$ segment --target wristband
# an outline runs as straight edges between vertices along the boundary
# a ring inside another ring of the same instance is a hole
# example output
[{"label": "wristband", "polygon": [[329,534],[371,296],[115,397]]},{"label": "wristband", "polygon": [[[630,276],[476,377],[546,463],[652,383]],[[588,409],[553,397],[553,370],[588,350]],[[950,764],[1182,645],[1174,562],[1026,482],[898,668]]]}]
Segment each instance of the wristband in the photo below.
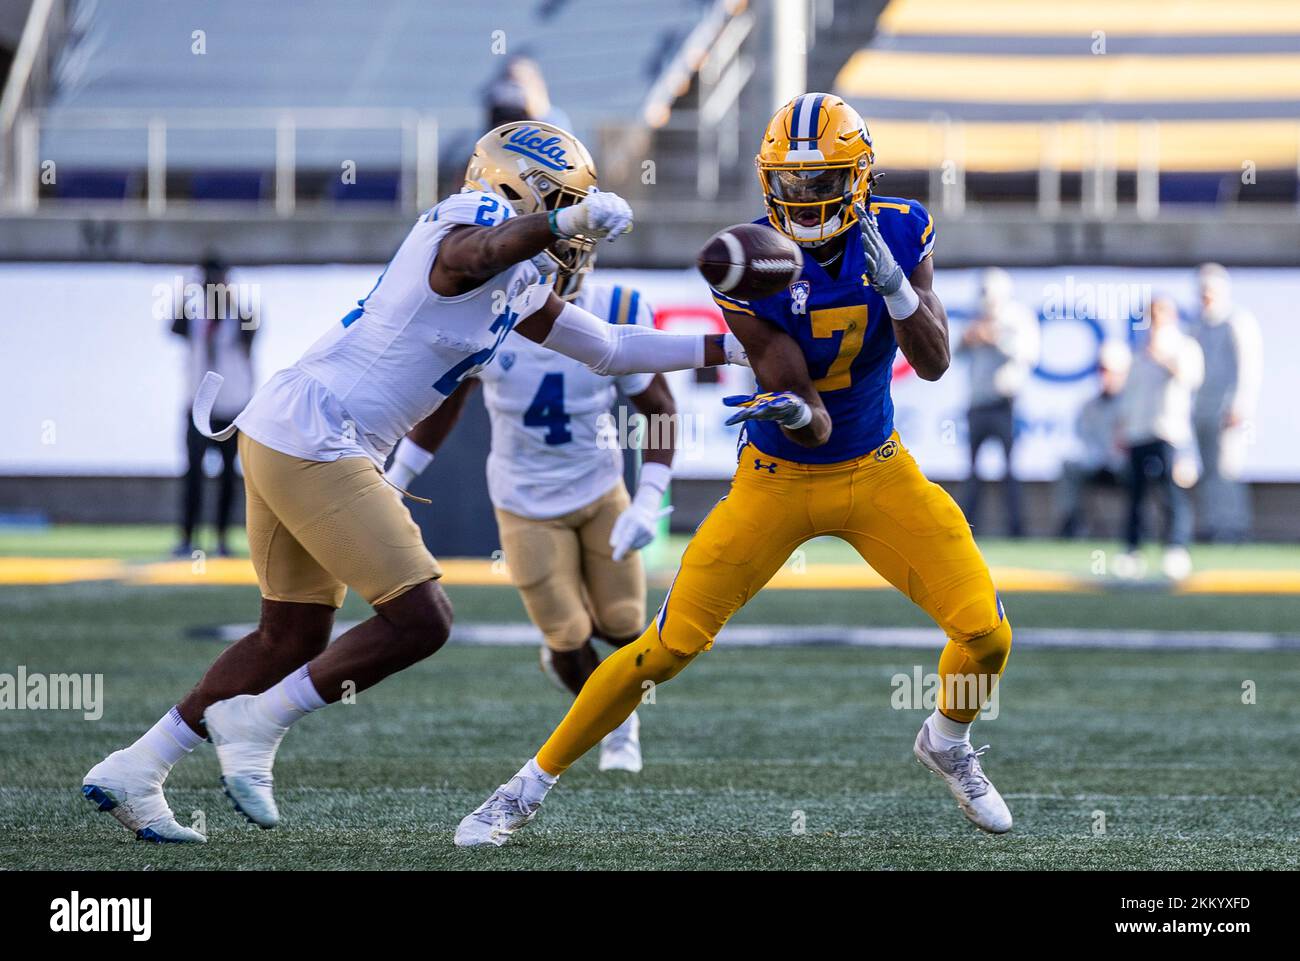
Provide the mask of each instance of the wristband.
[{"label": "wristband", "polygon": [[812,421],[812,408],[805,402],[799,407],[799,411],[795,420],[781,423],[783,426],[791,430],[796,430],[806,426]]},{"label": "wristband", "polygon": [[663,463],[649,461],[642,464],[638,482],[637,497],[641,495],[642,491],[649,489],[654,491],[656,503],[661,498],[668,487],[672,476],[671,468]]},{"label": "wristband", "polygon": [[911,316],[917,309],[919,305],[919,297],[908,280],[904,278],[900,287],[896,292],[884,296],[884,300],[891,318],[895,320],[901,320]]},{"label": "wristband", "polygon": [[548,214],[548,224],[552,234],[558,237],[564,237],[558,226],[557,219],[558,210],[551,210]]}]

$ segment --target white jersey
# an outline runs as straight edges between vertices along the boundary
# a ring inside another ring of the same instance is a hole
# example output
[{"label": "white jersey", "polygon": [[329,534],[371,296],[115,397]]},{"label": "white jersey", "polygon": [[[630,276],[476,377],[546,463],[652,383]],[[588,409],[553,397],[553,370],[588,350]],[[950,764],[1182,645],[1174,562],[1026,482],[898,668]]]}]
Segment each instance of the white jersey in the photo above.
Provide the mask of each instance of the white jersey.
[{"label": "white jersey", "polygon": [[[500,348],[494,360],[477,375],[484,385],[484,395],[491,422],[491,448],[487,463],[488,494],[496,507],[524,517],[536,519],[558,517],[588,505],[621,483],[624,459],[607,416],[620,387],[630,397],[647,389],[654,375],[642,372],[613,377],[596,374],[579,362],[516,336]],[[576,305],[611,323],[653,326],[653,312],[639,292],[627,287],[586,283],[576,299]]]},{"label": "white jersey", "polygon": [[524,262],[509,268],[468,293],[452,297],[439,296],[429,287],[429,273],[442,238],[453,225],[496,226],[514,215],[506,199],[488,192],[466,191],[443,200],[416,223],[368,295],[312,345],[296,363],[272,376],[235,421],[239,428],[265,446],[309,460],[329,461],[348,456],[369,456],[380,468],[400,438],[437,408],[462,380],[486,366],[517,322],[542,307],[550,291],[531,262]]}]

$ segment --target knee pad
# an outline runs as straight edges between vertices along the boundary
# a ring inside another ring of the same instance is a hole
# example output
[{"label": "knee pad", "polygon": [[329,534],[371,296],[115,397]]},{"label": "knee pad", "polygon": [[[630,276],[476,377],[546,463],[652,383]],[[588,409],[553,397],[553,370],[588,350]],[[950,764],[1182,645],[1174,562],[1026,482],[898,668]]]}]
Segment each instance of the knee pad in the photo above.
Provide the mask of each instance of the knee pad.
[{"label": "knee pad", "polygon": [[616,641],[639,635],[645,628],[645,605],[635,600],[622,600],[617,602],[607,604],[600,610],[595,612],[596,627],[600,636]]},{"label": "knee pad", "polygon": [[961,642],[966,642],[996,632],[1005,621],[1003,608],[997,593],[991,589],[979,590],[965,597],[959,598],[956,604],[952,604],[952,611],[944,613],[942,625],[948,637]]},{"label": "knee pad", "polygon": [[[684,598],[674,598],[670,591],[651,628],[666,649],[680,657],[692,657],[710,649],[716,637],[704,624],[713,622],[705,612],[697,609]],[[670,613],[668,607],[670,601],[674,602]]]},{"label": "knee pad", "polygon": [[1009,656],[1012,644],[1012,629],[1008,619],[1003,615],[1000,623],[992,631],[964,640],[961,644],[966,653],[978,664],[981,669],[989,673],[1001,673]]},{"label": "knee pad", "polygon": [[545,645],[553,651],[560,652],[570,652],[582,648],[589,640],[592,634],[592,625],[589,617],[582,613],[548,623],[538,625],[542,632]]}]

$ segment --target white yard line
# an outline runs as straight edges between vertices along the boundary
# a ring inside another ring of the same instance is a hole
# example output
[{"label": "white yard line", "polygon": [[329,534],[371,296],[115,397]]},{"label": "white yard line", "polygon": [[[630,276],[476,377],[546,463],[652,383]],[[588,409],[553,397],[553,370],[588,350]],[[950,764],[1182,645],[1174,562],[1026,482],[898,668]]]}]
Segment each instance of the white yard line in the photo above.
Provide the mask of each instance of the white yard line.
[{"label": "white yard line", "polygon": [[[1045,628],[1016,628],[1015,645],[1020,648],[1058,648],[1160,650],[1176,649],[1257,651],[1300,650],[1300,635],[1242,631],[1128,630]],[[840,646],[886,648],[934,648],[944,640],[936,628],[869,628],[841,625],[730,625],[722,630],[716,643],[730,647]],[[457,623],[453,628],[451,642],[487,646],[530,646],[541,644],[540,634],[531,624],[516,622]],[[253,624],[222,625],[213,632],[217,638],[229,643],[253,631]],[[335,637],[354,626],[355,622],[337,622]]]}]

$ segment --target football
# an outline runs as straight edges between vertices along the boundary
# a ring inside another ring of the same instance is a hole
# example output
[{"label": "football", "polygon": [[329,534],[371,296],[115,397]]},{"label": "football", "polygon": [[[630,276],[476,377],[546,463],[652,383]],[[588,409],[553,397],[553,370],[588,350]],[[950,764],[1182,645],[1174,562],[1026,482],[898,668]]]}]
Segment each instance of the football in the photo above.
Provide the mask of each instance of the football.
[{"label": "football", "polygon": [[781,291],[799,278],[802,268],[802,250],[793,240],[764,225],[747,223],[725,228],[714,235],[704,244],[697,258],[698,269],[710,286],[724,294],[743,300],[761,299]]}]

